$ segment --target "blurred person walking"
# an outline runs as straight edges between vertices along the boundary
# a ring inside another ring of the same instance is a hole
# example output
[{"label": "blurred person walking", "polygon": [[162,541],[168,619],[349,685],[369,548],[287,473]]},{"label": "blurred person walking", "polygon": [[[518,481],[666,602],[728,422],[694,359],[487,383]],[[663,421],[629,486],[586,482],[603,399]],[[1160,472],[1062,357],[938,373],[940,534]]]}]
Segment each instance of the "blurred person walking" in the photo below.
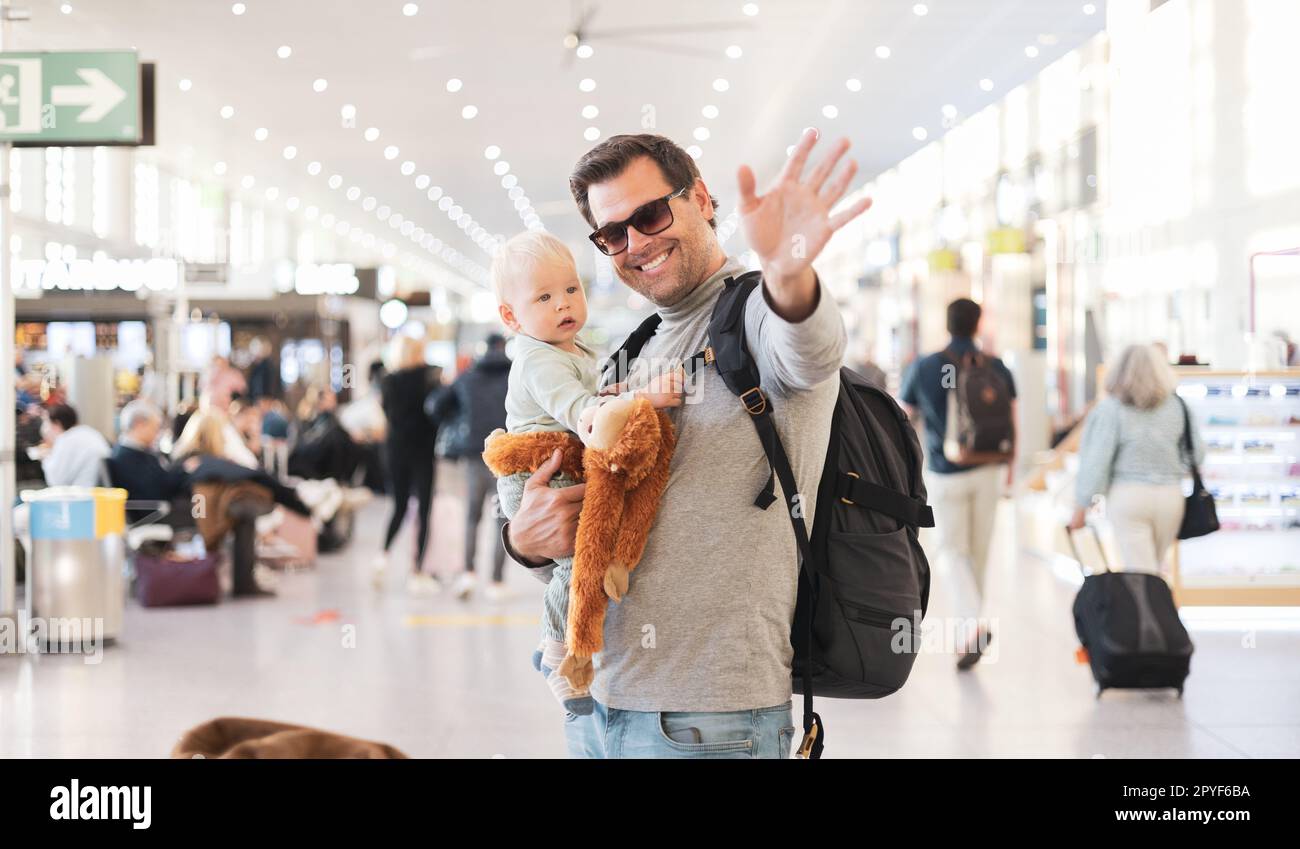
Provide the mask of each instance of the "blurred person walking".
[{"label": "blurred person walking", "polygon": [[1125,569],[1162,575],[1167,554],[1182,524],[1185,503],[1181,480],[1191,470],[1184,444],[1185,433],[1189,434],[1196,464],[1203,462],[1206,448],[1200,432],[1175,391],[1175,375],[1151,345],[1132,345],[1124,349],[1104,380],[1107,396],[1100,400],[1085,421],[1079,456],[1080,468],[1076,483],[1076,508],[1068,528],[1075,530],[1084,527],[1087,510],[1097,496],[1106,495],[1106,515],[1114,530]]},{"label": "blurred person walking", "polygon": [[488,435],[498,428],[504,428],[506,420],[505,405],[511,363],[505,352],[506,340],[502,335],[494,333],[487,337],[487,352],[437,396],[429,415],[437,427],[455,427],[446,449],[447,457],[463,459],[467,484],[467,505],[465,533],[465,567],[453,586],[454,595],[466,601],[476,588],[475,567],[478,535],[485,499],[492,495],[490,514],[494,529],[493,577],[485,592],[490,601],[498,601],[507,597],[503,577],[505,551],[499,533],[506,520],[495,500],[496,488],[495,478],[482,459],[483,446]]},{"label": "blurred person walking", "polygon": [[[1001,359],[982,353],[974,341],[980,327],[982,308],[970,299],[960,298],[947,307],[947,328],[952,338],[944,349],[915,360],[902,378],[900,398],[913,420],[920,413],[926,457],[925,484],[934,510],[938,561],[952,584],[956,615],[965,622],[964,645],[959,651],[957,669],[967,670],[976,664],[993,636],[981,619],[987,563],[999,496],[999,465],[1007,462],[1006,481],[1012,480],[1010,458],[961,463],[949,456],[957,421],[950,421],[950,414],[959,413],[967,419],[966,409],[953,409],[964,369],[969,376],[978,370],[991,408],[1005,402],[992,425],[996,427],[1014,423],[1016,390],[1013,376]],[[977,431],[982,423],[977,420],[968,424]]]},{"label": "blurred person walking", "polygon": [[382,587],[393,541],[402,526],[411,496],[416,498],[417,539],[412,572],[407,584],[409,592],[419,595],[435,593],[441,587],[435,576],[422,571],[428,541],[435,477],[435,447],[437,432],[423,410],[429,393],[438,387],[440,371],[426,364],[421,344],[409,336],[397,335],[390,346],[387,365],[389,372],[381,382],[382,407],[387,421],[386,456],[394,504],[384,542],[383,553],[375,560],[372,571],[372,581],[376,588]]}]

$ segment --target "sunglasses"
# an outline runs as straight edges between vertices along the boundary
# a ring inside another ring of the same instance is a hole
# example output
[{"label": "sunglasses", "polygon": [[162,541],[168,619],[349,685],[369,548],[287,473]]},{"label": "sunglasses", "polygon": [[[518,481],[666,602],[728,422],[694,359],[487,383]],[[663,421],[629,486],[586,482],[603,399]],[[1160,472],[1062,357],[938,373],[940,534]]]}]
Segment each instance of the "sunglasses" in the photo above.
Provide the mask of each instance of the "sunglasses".
[{"label": "sunglasses", "polygon": [[602,253],[608,256],[614,256],[628,249],[628,227],[632,227],[640,233],[649,236],[659,234],[673,225],[674,219],[669,202],[687,192],[690,186],[686,186],[678,191],[651,201],[639,207],[625,220],[618,222],[610,222],[590,234],[589,238]]}]

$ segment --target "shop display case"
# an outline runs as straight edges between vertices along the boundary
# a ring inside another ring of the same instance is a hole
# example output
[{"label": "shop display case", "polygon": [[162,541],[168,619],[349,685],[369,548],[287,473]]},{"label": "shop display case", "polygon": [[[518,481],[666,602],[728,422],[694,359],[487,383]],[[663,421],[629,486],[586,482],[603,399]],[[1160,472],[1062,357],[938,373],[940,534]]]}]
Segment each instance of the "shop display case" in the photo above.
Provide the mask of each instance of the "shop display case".
[{"label": "shop display case", "polygon": [[1214,496],[1222,529],[1205,537],[1181,542],[1176,547],[1172,577],[1175,595],[1181,605],[1300,605],[1300,369],[1252,373],[1213,371],[1189,367],[1178,369],[1179,391],[1206,441],[1206,457],[1201,470],[1206,487]]}]

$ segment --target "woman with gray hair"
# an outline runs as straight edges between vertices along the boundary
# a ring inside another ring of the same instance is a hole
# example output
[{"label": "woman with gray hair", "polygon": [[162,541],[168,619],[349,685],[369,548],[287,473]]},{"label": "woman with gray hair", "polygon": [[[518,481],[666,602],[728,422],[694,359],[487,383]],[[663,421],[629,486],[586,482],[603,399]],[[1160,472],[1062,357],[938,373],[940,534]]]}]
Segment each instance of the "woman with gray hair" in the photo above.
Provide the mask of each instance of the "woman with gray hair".
[{"label": "woman with gray hair", "polygon": [[1106,397],[1099,401],[1085,423],[1080,450],[1080,468],[1076,484],[1076,509],[1069,527],[1073,530],[1084,526],[1086,511],[1096,496],[1107,495],[1107,516],[1114,529],[1123,562],[1128,570],[1161,574],[1166,552],[1175,539],[1183,517],[1184,499],[1181,481],[1189,472],[1188,458],[1182,446],[1185,428],[1190,427],[1193,450],[1197,464],[1204,460],[1205,447],[1200,433],[1175,391],[1175,376],[1151,345],[1131,345],[1123,351],[1105,380]]}]

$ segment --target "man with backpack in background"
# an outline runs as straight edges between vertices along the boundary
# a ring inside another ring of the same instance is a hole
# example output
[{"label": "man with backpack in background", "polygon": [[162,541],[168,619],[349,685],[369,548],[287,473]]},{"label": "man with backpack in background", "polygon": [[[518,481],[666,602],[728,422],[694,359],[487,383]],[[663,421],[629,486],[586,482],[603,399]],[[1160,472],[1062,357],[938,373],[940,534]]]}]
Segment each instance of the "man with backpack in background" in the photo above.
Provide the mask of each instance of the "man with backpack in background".
[{"label": "man with backpack in background", "polygon": [[999,498],[999,466],[1007,463],[1006,481],[1010,485],[1015,441],[1015,384],[1011,373],[999,358],[982,354],[974,340],[980,326],[981,306],[963,297],[947,305],[947,328],[952,338],[946,348],[914,361],[904,376],[899,397],[914,420],[919,411],[923,423],[926,458],[926,488],[934,507],[939,561],[945,566],[944,574],[952,586],[956,612],[966,625],[957,665],[961,671],[976,665],[993,636],[980,619],[988,555]]},{"label": "man with backpack in background", "polygon": [[[798,546],[785,501],[756,503],[756,493],[767,493],[772,472],[751,418],[768,410],[787,452],[794,483],[811,519],[830,432],[846,338],[838,307],[811,267],[833,232],[868,208],[865,198],[831,214],[856,172],[854,163],[835,169],[849,143],[840,139],[821,162],[808,163],[817,135],[807,131],[767,193],[758,196],[751,169],[738,171],[738,205],[747,240],[762,266],[762,280],[733,311],[763,382],[742,402],[723,381],[720,362],[696,369],[690,398],[672,414],[678,437],[668,482],[644,552],[621,603],[609,605],[591,691],[597,705],[591,715],[565,717],[565,734],[571,757],[788,757],[797,732],[792,716],[792,632],[799,578]],[[692,359],[707,345],[714,307],[746,269],[727,255],[716,234],[716,203],[689,154],[665,137],[645,134],[613,136],[587,153],[576,165],[569,184],[598,249],[608,255],[621,281],[656,305],[661,321],[641,349],[642,360],[660,365]],[[544,575],[549,557],[572,554],[577,507],[571,488],[551,489],[546,484],[559,465],[557,456],[535,472],[504,535],[513,558]]]}]

